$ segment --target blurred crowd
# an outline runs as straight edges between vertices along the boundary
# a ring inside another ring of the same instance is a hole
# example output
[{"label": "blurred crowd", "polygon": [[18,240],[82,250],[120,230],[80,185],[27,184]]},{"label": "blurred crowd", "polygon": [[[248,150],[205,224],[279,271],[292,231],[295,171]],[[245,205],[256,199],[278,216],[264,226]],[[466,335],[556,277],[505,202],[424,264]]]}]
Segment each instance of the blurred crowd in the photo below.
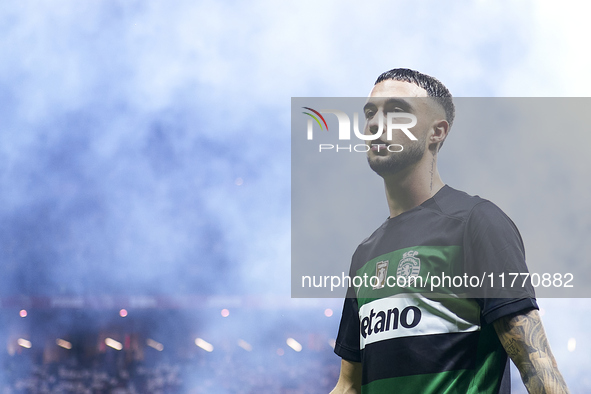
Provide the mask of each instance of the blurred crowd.
[{"label": "blurred crowd", "polygon": [[274,357],[255,366],[243,357],[226,357],[208,360],[202,358],[182,362],[135,363],[114,368],[98,363],[88,366],[81,365],[74,358],[64,362],[47,364],[35,363],[33,359],[18,356],[13,358],[4,366],[5,378],[0,393],[5,394],[56,394],[60,393],[95,394],[109,393],[114,394],[165,394],[172,393],[207,394],[211,393],[278,394],[304,394],[327,393],[334,387],[338,374],[338,361],[335,356],[328,359],[324,357]]}]

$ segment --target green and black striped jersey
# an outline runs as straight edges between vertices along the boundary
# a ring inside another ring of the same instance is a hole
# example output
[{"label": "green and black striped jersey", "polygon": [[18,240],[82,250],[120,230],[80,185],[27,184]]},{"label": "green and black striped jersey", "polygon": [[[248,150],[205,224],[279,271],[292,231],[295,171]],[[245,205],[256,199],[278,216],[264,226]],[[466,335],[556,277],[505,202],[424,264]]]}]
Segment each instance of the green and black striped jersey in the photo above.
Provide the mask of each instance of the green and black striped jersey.
[{"label": "green and black striped jersey", "polygon": [[491,323],[500,317],[537,307],[532,288],[528,288],[504,297],[488,284],[489,275],[501,272],[527,272],[523,243],[515,225],[501,210],[489,201],[444,186],[435,196],[419,206],[388,220],[358,247],[353,256],[350,273],[351,282],[345,302],[335,350],[338,355],[347,360],[362,363],[362,393],[380,393],[494,394],[510,392],[509,366],[507,356]]}]

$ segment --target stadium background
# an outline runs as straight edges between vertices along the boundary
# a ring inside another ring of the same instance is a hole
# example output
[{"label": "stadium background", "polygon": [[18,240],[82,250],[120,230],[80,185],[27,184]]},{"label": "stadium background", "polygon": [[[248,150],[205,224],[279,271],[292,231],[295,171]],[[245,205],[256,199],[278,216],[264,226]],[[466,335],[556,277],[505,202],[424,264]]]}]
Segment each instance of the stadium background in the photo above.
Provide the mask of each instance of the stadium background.
[{"label": "stadium background", "polygon": [[[554,3],[541,1],[459,1],[452,4],[389,2],[270,2],[119,2],[24,2],[0,4],[0,267],[0,391],[5,392],[87,392],[304,393],[327,392],[336,380],[339,362],[331,348],[340,315],[341,300],[293,300],[289,298],[290,249],[290,96],[365,96],[379,73],[396,66],[412,67],[440,78],[456,96],[588,96],[590,91],[588,46],[589,28],[584,29],[586,10],[574,2],[557,10]],[[534,169],[531,179],[513,179],[494,143],[468,158],[478,164],[466,167],[442,157],[444,179],[456,188],[480,192],[506,209],[523,231],[530,258],[551,256],[586,263],[591,216],[587,207],[589,166],[583,160],[590,137],[577,132],[542,136],[525,129],[519,141],[535,141],[544,153],[559,149],[563,154],[559,163],[549,154],[525,150],[511,162],[516,169]],[[591,303],[584,300],[541,300],[546,328],[562,371],[574,393],[591,390],[588,326]],[[529,215],[548,215],[547,228],[528,228]],[[532,184],[546,190],[535,202],[528,201]]]}]

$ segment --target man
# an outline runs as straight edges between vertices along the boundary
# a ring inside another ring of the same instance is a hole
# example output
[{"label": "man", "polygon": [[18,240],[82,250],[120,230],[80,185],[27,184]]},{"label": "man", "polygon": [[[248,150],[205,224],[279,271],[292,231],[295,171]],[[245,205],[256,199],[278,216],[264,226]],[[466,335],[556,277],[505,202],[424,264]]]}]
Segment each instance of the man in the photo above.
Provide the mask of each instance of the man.
[{"label": "man", "polygon": [[[531,285],[521,293],[501,293],[487,282],[480,293],[471,293],[464,282],[464,287],[448,284],[432,289],[415,281],[437,276],[488,273],[510,272],[514,273],[527,272],[522,241],[512,221],[491,202],[453,189],[442,182],[437,167],[437,155],[452,126],[455,111],[451,96],[446,87],[434,78],[409,69],[395,69],[380,75],[363,110],[367,121],[364,134],[377,137],[369,142],[368,161],[371,168],[383,178],[390,215],[386,222],[358,247],[352,259],[350,277],[378,277],[358,287],[349,287],[334,352],[342,358],[340,377],[333,394],[356,393],[510,393],[508,354],[519,370],[529,393],[569,393],[568,389],[558,369],[544,332]],[[409,130],[416,140],[400,132],[387,135],[388,113],[401,112],[400,117],[416,116],[416,125]]]}]

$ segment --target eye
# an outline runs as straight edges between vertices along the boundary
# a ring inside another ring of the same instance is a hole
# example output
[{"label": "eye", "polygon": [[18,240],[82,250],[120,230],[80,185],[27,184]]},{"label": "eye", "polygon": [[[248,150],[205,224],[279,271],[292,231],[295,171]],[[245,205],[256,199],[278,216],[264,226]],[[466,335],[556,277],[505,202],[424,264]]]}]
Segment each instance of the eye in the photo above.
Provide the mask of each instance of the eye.
[{"label": "eye", "polygon": [[365,118],[368,119],[372,118],[375,114],[375,111],[373,110],[366,110],[365,113]]}]

